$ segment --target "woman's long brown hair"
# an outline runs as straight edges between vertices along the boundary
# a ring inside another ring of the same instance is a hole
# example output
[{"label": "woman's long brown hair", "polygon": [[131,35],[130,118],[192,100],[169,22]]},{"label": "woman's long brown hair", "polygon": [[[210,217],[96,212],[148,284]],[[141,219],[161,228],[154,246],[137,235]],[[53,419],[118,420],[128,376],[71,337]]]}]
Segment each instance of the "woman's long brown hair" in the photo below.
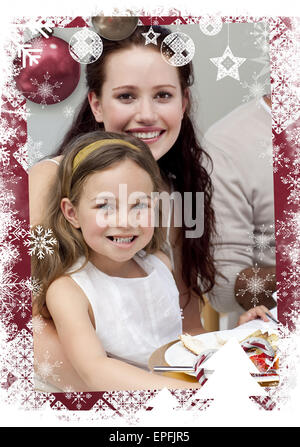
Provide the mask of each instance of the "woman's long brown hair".
[{"label": "woman's long brown hair", "polygon": [[[192,228],[186,228],[183,217],[182,238],[182,277],[189,291],[195,293],[201,297],[213,287],[215,282],[216,270],[213,258],[212,243],[212,238],[215,232],[215,215],[211,204],[212,192],[212,184],[210,176],[205,167],[213,164],[210,157],[201,147],[198,141],[190,114],[190,103],[184,114],[179,136],[175,144],[158,162],[163,177],[167,178],[171,176],[173,180],[174,188],[184,196],[184,192],[193,192],[193,209],[196,209],[196,192],[204,192],[204,232],[200,238],[184,238],[184,232]],[[100,96],[103,83],[105,79],[105,69],[107,57],[115,52],[135,46],[145,46],[145,39],[141,34],[148,31],[149,27],[138,26],[135,32],[128,38],[120,41],[108,41],[103,38],[103,53],[97,62],[87,65],[86,76],[88,91]],[[97,129],[103,129],[103,123],[96,122],[86,97],[71,127],[57,151],[55,156],[66,153],[66,144],[77,135],[86,132]],[[179,76],[182,92],[193,84],[194,80],[192,62],[177,68]],[[159,52],[162,41],[170,32],[167,28],[159,26],[153,26],[153,30],[161,35],[157,38],[158,45],[151,46]]]}]

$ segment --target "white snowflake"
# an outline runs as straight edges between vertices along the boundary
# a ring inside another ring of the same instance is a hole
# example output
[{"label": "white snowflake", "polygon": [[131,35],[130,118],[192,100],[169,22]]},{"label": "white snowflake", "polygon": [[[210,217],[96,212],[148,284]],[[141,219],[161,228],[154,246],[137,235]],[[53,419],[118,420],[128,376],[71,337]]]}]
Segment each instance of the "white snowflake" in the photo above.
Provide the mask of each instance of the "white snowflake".
[{"label": "white snowflake", "polygon": [[269,40],[270,32],[270,27],[268,21],[263,21],[265,22],[257,22],[253,24],[253,32],[249,32],[251,33],[249,34],[254,36],[254,45],[260,47],[266,44],[268,44]]},{"label": "white snowflake", "polygon": [[38,334],[38,335],[41,334],[46,326],[46,324],[43,319],[43,318],[39,315],[32,317],[32,325],[33,333]]},{"label": "white snowflake", "polygon": [[53,246],[57,244],[57,240],[53,237],[53,233],[51,229],[44,229],[41,225],[37,225],[34,229],[29,231],[30,240],[24,241],[25,246],[30,247],[28,252],[31,256],[36,255],[39,259],[43,259],[46,254],[53,254],[54,250],[53,251]]},{"label": "white snowflake", "polygon": [[41,141],[35,142],[33,140],[29,135],[26,142],[24,145],[19,145],[18,149],[13,154],[14,157],[27,173],[30,167],[34,165],[37,161],[43,157],[43,155],[40,151],[43,144]]},{"label": "white snowflake", "polygon": [[286,130],[287,138],[288,141],[292,143],[296,146],[299,146],[300,144],[300,126],[299,126],[295,125],[297,126],[292,126],[292,127]]},{"label": "white snowflake", "polygon": [[29,93],[31,94],[27,97],[30,99],[36,99],[38,96],[41,100],[40,103],[43,107],[47,105],[46,99],[51,98],[51,101],[55,103],[60,102],[60,97],[54,93],[54,89],[59,89],[63,83],[57,81],[52,84],[49,81],[51,77],[47,71],[43,76],[44,80],[40,85],[37,79],[30,79],[32,85],[37,87],[37,91],[35,92]]},{"label": "white snowflake", "polygon": [[74,113],[74,108],[68,105],[64,107],[63,112],[64,116],[67,118],[73,117]]},{"label": "white snowflake", "polygon": [[254,249],[257,253],[258,258],[261,262],[265,256],[265,252],[274,253],[275,251],[275,242],[274,225],[265,226],[264,224],[259,227],[259,233],[249,233],[249,237],[253,243],[251,246],[247,247],[247,251],[251,251]]},{"label": "white snowflake", "polygon": [[273,150],[270,152],[267,147],[267,150],[263,152],[260,152],[259,158],[268,158],[269,166],[270,164],[273,168],[273,172],[276,173],[278,172],[280,168],[284,167],[288,168],[290,163],[290,158],[286,156],[285,146],[282,144],[278,144],[280,145],[273,145]]},{"label": "white snowflake", "polygon": [[246,285],[245,289],[239,289],[237,296],[244,296],[249,291],[252,295],[251,301],[254,307],[259,304],[259,295],[263,294],[267,297],[271,297],[273,292],[272,290],[267,290],[267,283],[273,281],[276,275],[272,274],[268,274],[264,277],[259,276],[260,269],[256,264],[252,269],[253,275],[248,278],[244,273],[237,274],[241,281],[245,281]]},{"label": "white snowflake", "polygon": [[35,358],[35,369],[38,376],[43,382],[47,383],[47,381],[51,380],[55,382],[60,382],[60,378],[58,372],[57,374],[57,369],[61,366],[63,362],[57,361],[56,361],[52,363],[50,361],[50,355],[48,351],[47,351],[43,354],[43,358],[39,361]]},{"label": "white snowflake", "polygon": [[276,236],[282,236],[283,240],[291,237],[295,238],[295,240],[299,242],[300,240],[300,211],[290,211],[284,210],[285,218],[284,220],[277,220],[276,225]]},{"label": "white snowflake", "polygon": [[290,173],[285,176],[281,176],[281,180],[283,184],[287,185],[287,189],[290,190],[289,194],[287,198],[287,203],[290,204],[299,205],[300,203],[300,175],[299,177],[300,170],[298,166],[297,166],[290,170]]},{"label": "white snowflake", "polygon": [[33,296],[38,297],[41,293],[43,289],[41,281],[35,278],[36,277],[32,277],[26,280],[25,281],[25,285],[30,292],[31,292]]},{"label": "white snowflake", "polygon": [[22,60],[22,67],[25,68],[28,60],[31,67],[34,64],[38,64],[41,56],[41,54],[36,54],[42,52],[42,49],[36,48],[32,48],[31,44],[27,43],[16,43],[16,45],[18,53],[18,57],[23,59]]},{"label": "white snowflake", "polygon": [[281,274],[281,278],[280,285],[282,289],[286,290],[288,289],[295,290],[300,288],[300,269],[299,265],[295,264],[297,265],[291,265],[290,267],[286,267],[284,271]]},{"label": "white snowflake", "polygon": [[72,398],[72,404],[76,402],[76,406],[77,410],[80,410],[82,407],[82,403],[86,403],[86,400],[84,399],[89,399],[93,396],[89,393],[81,392],[76,392],[72,393],[68,393],[66,396],[66,398],[71,400]]},{"label": "white snowflake", "polygon": [[252,99],[254,99],[259,103],[263,95],[265,95],[270,85],[268,79],[263,80],[265,81],[259,82],[258,80],[260,76],[255,72],[254,72],[252,76],[253,83],[249,83],[245,81],[241,82],[242,89],[243,88],[248,89],[249,93],[243,96],[243,102],[247,102],[251,100]]}]

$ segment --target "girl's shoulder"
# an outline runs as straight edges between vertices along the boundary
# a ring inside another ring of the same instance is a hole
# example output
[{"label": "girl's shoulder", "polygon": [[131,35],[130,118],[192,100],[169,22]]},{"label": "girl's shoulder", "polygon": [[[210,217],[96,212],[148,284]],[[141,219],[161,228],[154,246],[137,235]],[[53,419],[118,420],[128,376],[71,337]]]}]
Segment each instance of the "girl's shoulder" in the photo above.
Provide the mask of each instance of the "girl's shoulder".
[{"label": "girl's shoulder", "polygon": [[63,157],[62,155],[52,158],[46,158],[41,160],[34,165],[29,169],[29,174],[38,174],[38,173],[50,170],[57,170],[58,167]]},{"label": "girl's shoulder", "polygon": [[158,258],[172,273],[172,267],[171,260],[169,258],[163,251],[159,250],[155,252],[154,251],[153,256],[154,256]]},{"label": "girl's shoulder", "polygon": [[65,308],[65,306],[74,305],[80,305],[84,307],[87,307],[88,302],[84,293],[80,287],[76,283],[69,275],[64,275],[54,280],[50,285],[47,290],[46,295],[46,305],[51,308],[52,306]]}]

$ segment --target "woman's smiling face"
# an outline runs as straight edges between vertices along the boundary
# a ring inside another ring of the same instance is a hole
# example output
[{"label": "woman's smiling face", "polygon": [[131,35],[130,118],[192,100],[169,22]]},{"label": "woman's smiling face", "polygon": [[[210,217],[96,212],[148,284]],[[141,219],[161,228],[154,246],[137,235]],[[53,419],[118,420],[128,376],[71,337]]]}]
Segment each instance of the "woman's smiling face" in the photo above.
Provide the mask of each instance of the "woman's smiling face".
[{"label": "woman's smiling face", "polygon": [[159,51],[146,47],[134,46],[130,48],[118,51],[107,58],[105,72],[106,77],[99,97],[93,92],[89,94],[89,101],[96,120],[103,123],[106,131],[124,132],[129,133],[141,139],[148,144],[153,155],[156,160],[162,157],[174,144],[180,132],[182,118],[188,101],[188,94],[182,92],[177,68],[165,63]]}]

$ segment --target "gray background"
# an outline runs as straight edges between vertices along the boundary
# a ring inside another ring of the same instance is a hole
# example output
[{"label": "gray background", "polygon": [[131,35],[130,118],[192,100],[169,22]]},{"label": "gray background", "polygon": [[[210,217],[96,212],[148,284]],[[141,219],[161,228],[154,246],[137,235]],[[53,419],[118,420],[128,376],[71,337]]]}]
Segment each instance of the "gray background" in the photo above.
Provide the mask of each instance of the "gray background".
[{"label": "gray background", "polygon": [[[255,94],[253,77],[255,73],[259,74],[264,67],[263,61],[268,64],[268,53],[263,53],[262,46],[265,41],[264,32],[264,23],[224,23],[219,33],[212,36],[203,33],[198,24],[174,26],[168,26],[171,30],[185,33],[191,37],[195,45],[195,54],[193,60],[195,79],[195,83],[192,88],[193,104],[193,119],[200,138],[210,126],[237,106],[253,98]],[[73,116],[86,94],[85,65],[81,65],[81,76],[78,86],[70,96],[60,103],[43,107],[30,101],[26,101],[31,114],[28,120],[28,134],[31,138],[29,145],[29,157],[32,164],[40,158],[54,153],[63,136],[72,123]],[[222,56],[228,43],[234,56],[248,58],[239,68],[240,81],[227,76],[217,82],[217,68],[209,59]],[[72,35],[80,29],[76,28],[55,28],[54,35],[69,42]],[[266,69],[265,73],[260,76],[257,82],[265,93],[270,92],[269,73]],[[267,54],[267,59],[262,60],[263,54]],[[261,62],[253,59],[261,58]],[[247,85],[242,86],[246,81]]]}]

